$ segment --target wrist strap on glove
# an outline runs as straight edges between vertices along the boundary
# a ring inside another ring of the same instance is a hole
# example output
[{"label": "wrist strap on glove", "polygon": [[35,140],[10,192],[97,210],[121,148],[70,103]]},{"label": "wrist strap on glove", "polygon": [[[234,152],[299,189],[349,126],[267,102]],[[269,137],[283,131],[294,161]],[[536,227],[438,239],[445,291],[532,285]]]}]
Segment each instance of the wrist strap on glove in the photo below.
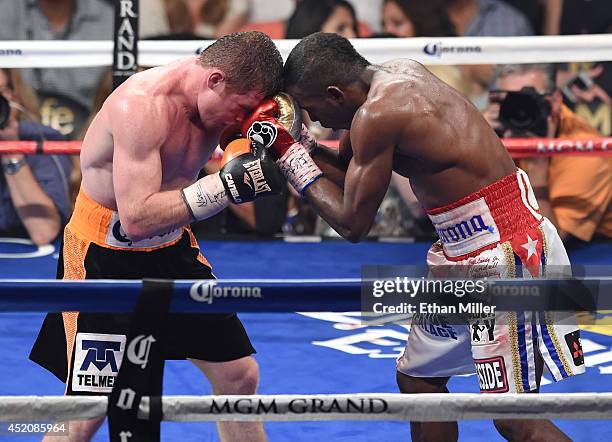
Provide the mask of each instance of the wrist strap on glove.
[{"label": "wrist strap on glove", "polygon": [[181,190],[182,197],[188,209],[195,220],[200,220],[209,218],[215,215],[229,205],[229,199],[220,177],[219,172],[209,175],[200,179],[193,184]]},{"label": "wrist strap on glove", "polygon": [[303,198],[306,188],[323,175],[323,173],[310,156],[304,146],[301,143],[297,142],[290,146],[286,152],[277,162],[280,169],[287,180],[297,191]]}]

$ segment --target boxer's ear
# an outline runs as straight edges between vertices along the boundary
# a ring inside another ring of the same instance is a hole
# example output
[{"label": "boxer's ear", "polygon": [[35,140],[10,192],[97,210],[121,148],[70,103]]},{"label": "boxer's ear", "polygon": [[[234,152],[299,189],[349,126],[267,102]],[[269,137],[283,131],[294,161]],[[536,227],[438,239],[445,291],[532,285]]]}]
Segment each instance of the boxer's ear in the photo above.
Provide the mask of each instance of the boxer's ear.
[{"label": "boxer's ear", "polygon": [[328,86],[326,90],[329,98],[339,103],[343,103],[345,98],[344,93],[341,89],[336,86]]},{"label": "boxer's ear", "polygon": [[213,90],[217,90],[220,92],[225,86],[225,76],[223,72],[219,70],[213,70],[209,76],[207,80],[207,85],[209,89]]}]

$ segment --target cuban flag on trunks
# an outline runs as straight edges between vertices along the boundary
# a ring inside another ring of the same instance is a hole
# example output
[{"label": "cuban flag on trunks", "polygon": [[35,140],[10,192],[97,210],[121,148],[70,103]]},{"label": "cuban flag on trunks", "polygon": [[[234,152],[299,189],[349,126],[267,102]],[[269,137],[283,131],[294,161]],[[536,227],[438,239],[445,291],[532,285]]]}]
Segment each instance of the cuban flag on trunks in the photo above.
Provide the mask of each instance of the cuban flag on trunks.
[{"label": "cuban flag on trunks", "polygon": [[522,268],[522,275],[517,271],[516,277],[527,277],[537,278],[542,276],[542,268],[545,263],[544,248],[544,241],[542,232],[538,226],[525,232],[516,234],[510,241],[511,246],[515,254],[516,268],[518,270]]}]

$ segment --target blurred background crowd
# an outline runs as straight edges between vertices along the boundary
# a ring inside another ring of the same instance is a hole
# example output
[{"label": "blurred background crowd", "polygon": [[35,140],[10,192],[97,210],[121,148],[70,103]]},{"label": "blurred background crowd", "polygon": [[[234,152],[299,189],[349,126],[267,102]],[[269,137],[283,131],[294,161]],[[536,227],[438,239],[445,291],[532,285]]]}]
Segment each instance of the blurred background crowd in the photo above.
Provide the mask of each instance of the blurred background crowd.
[{"label": "blurred background crowd", "polygon": [[[298,39],[317,31],[334,32],[349,38],[386,38],[598,34],[612,32],[612,8],[609,0],[148,0],[140,2],[140,39],[214,39],[235,31],[260,30],[275,39]],[[612,63],[595,61],[584,63],[495,66],[491,65],[429,66],[433,73],[465,95],[483,114],[501,137],[549,137],[580,138],[612,135]],[[111,68],[36,69],[0,69],[0,95],[13,103],[11,108],[0,97],[0,140],[81,140],[88,125],[112,90]],[[612,236],[612,157],[557,156],[522,159],[519,164],[529,175],[542,212],[554,222],[569,247],[578,247],[590,241],[609,241]],[[25,236],[40,246],[56,239],[67,220],[80,183],[78,157],[6,155],[1,155],[0,194],[0,236]],[[0,40],[109,40],[113,38],[114,3],[106,0],[0,0]],[[242,238],[267,238],[277,236],[334,236],[334,232],[303,202],[288,190],[284,194],[241,205],[232,205],[221,214],[192,226],[199,237],[238,235]],[[374,238],[433,240],[436,236],[424,212],[415,199],[407,179],[395,174],[370,234]],[[339,133],[308,122],[312,133],[321,140],[339,138]],[[211,160],[201,174],[214,172],[218,166]],[[516,124],[516,115],[522,116],[522,124]]]}]

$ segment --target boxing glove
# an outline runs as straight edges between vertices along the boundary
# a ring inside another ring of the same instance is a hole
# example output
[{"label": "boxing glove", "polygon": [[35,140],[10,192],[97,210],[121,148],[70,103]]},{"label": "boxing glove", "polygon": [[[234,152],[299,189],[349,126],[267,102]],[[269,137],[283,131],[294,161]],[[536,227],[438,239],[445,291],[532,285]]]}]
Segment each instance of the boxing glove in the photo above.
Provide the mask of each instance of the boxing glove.
[{"label": "boxing glove", "polygon": [[252,114],[245,119],[242,126],[242,131],[249,139],[256,140],[275,152],[278,166],[292,186],[302,195],[307,187],[323,174],[308,153],[316,146],[316,142],[302,123],[301,110],[292,97],[284,93],[279,93],[273,97],[262,101]]},{"label": "boxing glove", "polygon": [[243,138],[231,142],[227,147],[221,160],[221,167],[219,175],[225,189],[232,202],[236,204],[254,200],[262,196],[279,194],[283,188],[284,182],[279,169],[275,163],[272,153],[261,144],[256,141]]}]

